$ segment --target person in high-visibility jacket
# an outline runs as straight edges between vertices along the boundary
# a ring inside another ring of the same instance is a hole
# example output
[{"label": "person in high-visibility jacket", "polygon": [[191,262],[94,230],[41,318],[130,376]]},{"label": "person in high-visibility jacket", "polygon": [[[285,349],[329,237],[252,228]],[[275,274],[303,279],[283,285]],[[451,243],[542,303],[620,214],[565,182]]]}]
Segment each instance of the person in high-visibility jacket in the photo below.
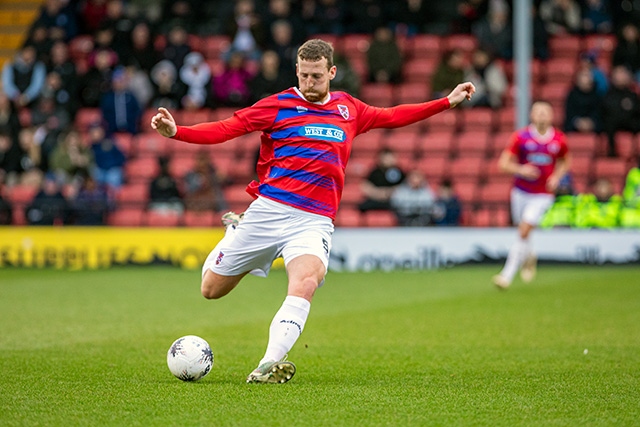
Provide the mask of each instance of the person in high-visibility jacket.
[{"label": "person in high-visibility jacket", "polygon": [[619,218],[622,205],[622,196],[614,193],[612,183],[607,179],[601,178],[596,181],[593,194],[582,194],[578,196],[577,200],[575,216],[575,226],[581,228],[613,228],[619,226]]},{"label": "person in high-visibility jacket", "polygon": [[567,173],[560,181],[555,193],[556,195],[554,202],[550,209],[544,215],[540,224],[540,228],[566,227],[570,227],[574,226],[576,198],[573,187],[570,173]]},{"label": "person in high-visibility jacket", "polygon": [[624,205],[622,208],[620,216],[620,226],[627,228],[640,228],[640,155],[637,160],[637,166],[630,169],[627,175],[625,185],[623,192]]}]

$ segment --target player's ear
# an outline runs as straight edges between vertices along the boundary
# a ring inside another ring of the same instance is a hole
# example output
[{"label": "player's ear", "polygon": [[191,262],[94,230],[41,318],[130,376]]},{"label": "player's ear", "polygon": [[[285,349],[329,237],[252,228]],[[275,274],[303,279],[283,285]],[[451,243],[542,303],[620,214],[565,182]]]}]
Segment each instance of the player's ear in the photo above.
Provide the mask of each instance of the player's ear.
[{"label": "player's ear", "polygon": [[329,76],[330,80],[333,80],[335,78],[337,70],[337,68],[334,64],[329,70]]}]

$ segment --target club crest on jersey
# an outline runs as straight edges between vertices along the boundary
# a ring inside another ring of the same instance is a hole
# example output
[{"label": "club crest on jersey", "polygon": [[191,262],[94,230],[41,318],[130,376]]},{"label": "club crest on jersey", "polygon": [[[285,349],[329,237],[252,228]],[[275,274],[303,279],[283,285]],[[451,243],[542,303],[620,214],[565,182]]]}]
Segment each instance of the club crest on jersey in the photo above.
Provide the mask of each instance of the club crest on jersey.
[{"label": "club crest on jersey", "polygon": [[337,106],[340,113],[345,120],[347,120],[349,117],[349,111],[348,107],[344,105],[338,104]]},{"label": "club crest on jersey", "polygon": [[216,259],[215,264],[218,265],[221,263],[224,256],[224,253],[221,251],[220,251]]}]

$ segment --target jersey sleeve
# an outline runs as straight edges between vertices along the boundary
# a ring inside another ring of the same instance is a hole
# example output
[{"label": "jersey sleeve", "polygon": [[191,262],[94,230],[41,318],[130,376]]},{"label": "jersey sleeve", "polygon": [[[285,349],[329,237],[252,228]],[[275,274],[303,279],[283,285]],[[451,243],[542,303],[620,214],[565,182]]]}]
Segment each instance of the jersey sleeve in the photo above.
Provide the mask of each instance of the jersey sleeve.
[{"label": "jersey sleeve", "polygon": [[274,121],[277,111],[277,101],[275,97],[268,97],[261,100],[249,107],[236,111],[232,117],[220,121],[214,122],[203,123],[191,126],[177,126],[177,132],[173,138],[185,142],[197,144],[218,144],[255,131],[267,129]]},{"label": "jersey sleeve", "polygon": [[568,145],[566,136],[563,132],[559,137],[560,145],[560,149],[559,149],[557,157],[560,158],[565,158],[568,153]]},{"label": "jersey sleeve", "polygon": [[363,133],[375,128],[393,128],[402,127],[425,119],[450,108],[450,104],[448,98],[444,97],[436,100],[418,104],[404,104],[388,108],[374,107],[354,98],[354,102],[358,111],[360,120],[358,124],[358,133]]},{"label": "jersey sleeve", "polygon": [[519,154],[520,150],[520,140],[518,132],[514,132],[510,137],[505,150],[516,156]]}]

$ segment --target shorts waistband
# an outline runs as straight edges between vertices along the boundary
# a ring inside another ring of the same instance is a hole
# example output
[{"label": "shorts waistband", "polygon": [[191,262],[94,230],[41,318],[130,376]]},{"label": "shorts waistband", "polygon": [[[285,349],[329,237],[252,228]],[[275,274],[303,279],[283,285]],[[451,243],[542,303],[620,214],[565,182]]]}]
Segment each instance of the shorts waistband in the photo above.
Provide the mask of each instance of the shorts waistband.
[{"label": "shorts waistband", "polygon": [[281,213],[289,214],[301,217],[305,217],[314,219],[318,221],[324,221],[328,223],[332,223],[332,221],[329,217],[302,210],[273,200],[263,196],[260,196],[251,204],[257,206],[262,206],[267,207]]}]

